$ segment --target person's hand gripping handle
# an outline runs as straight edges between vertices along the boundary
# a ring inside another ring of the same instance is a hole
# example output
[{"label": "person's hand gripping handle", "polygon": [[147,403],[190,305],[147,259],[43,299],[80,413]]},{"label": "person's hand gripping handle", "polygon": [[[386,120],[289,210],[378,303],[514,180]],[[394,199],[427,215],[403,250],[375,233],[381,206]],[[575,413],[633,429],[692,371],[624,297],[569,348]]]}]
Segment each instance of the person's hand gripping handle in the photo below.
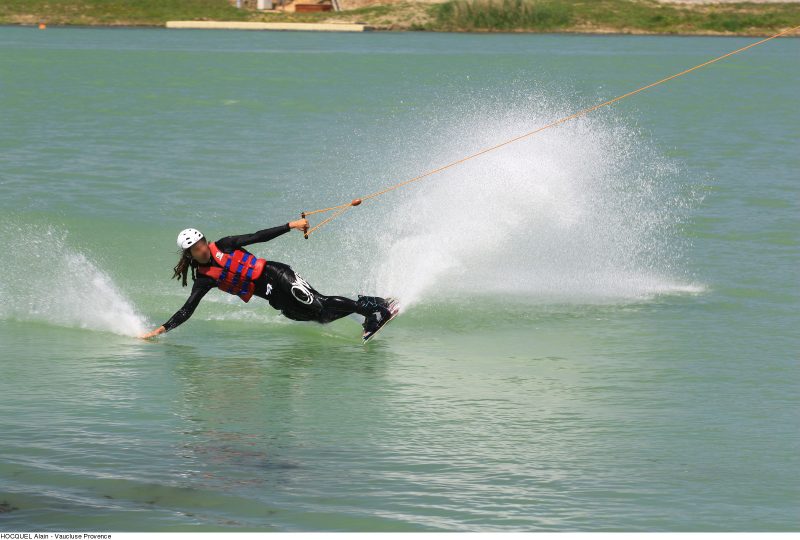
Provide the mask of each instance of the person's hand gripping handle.
[{"label": "person's hand gripping handle", "polygon": [[307,219],[305,219],[305,215],[301,213],[301,219],[295,221],[289,222],[289,228],[294,229],[302,230],[306,239],[308,239],[308,231],[309,225]]}]

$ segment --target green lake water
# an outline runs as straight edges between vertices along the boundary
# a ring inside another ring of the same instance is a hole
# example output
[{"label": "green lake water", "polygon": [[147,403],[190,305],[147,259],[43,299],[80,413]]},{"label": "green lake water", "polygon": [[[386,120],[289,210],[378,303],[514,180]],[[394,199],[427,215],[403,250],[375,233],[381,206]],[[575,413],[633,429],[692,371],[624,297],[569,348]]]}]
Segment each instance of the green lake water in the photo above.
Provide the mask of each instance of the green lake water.
[{"label": "green lake water", "polygon": [[290,264],[322,293],[397,295],[404,313],[367,347],[359,345],[360,321],[350,317],[326,326],[285,320],[258,297],[247,305],[218,291],[211,291],[189,322],[151,343],[132,337],[167,320],[189,294],[170,278],[179,230],[194,226],[213,239],[285,223],[305,211],[351,200],[749,43],[750,39],[654,37],[392,33],[338,34],[0,27],[0,233],[4,242],[0,294],[0,530],[77,530],[483,531],[498,530],[797,530],[800,526],[800,280],[800,93],[800,41],[779,39],[355,208],[305,241],[296,231],[252,249],[257,255]]}]

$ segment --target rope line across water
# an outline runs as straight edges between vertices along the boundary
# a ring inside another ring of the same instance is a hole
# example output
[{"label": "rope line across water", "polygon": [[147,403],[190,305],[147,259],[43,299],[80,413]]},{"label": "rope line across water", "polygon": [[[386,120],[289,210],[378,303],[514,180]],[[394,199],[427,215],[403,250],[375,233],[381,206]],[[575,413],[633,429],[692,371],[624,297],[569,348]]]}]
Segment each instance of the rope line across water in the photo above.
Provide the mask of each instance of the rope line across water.
[{"label": "rope line across water", "polygon": [[670,76],[649,84],[596,105],[582,109],[577,112],[549,123],[536,129],[464,157],[452,162],[409,179],[387,187],[379,191],[355,199],[350,202],[306,212],[301,212],[301,217],[305,218],[311,215],[337,210],[334,214],[312,227],[303,232],[306,239],[313,233],[352,207],[360,205],[364,201],[376,198],[384,194],[428,177],[469,160],[529,137],[548,129],[582,116],[669,81],[677,78],[704,67],[789,33],[800,30],[800,25],[777,33],[769,37],[740,48]]}]

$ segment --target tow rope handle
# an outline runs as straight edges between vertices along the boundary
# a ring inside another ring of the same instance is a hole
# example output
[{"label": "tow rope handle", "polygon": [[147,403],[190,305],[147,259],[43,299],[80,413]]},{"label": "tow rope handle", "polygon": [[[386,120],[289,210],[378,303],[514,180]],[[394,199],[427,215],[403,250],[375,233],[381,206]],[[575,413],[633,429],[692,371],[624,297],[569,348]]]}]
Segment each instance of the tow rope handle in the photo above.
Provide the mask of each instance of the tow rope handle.
[{"label": "tow rope handle", "polygon": [[307,213],[304,211],[300,213],[301,219],[306,219],[307,215],[323,212],[336,208],[342,208],[337,213],[318,224],[310,229],[307,224],[303,229],[304,237],[307,241],[311,232],[320,227],[348,208],[357,206],[361,204],[363,200],[362,198],[357,198],[352,200],[349,204],[345,204],[335,207],[317,210]]},{"label": "tow rope handle", "polygon": [[[305,225],[303,229],[304,238],[307,240],[309,239],[308,229],[308,225]],[[301,219],[306,219],[306,214],[304,211],[300,213]]]}]

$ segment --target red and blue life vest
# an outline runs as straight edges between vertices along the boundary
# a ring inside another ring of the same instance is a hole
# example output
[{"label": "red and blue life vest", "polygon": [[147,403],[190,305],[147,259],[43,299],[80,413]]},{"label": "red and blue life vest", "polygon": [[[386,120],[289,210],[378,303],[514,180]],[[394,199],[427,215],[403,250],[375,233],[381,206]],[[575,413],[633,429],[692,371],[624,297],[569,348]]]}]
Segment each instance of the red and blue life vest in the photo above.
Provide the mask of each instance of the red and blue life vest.
[{"label": "red and blue life vest", "polygon": [[223,253],[212,241],[209,245],[212,259],[220,266],[210,264],[198,266],[198,273],[208,276],[215,280],[218,288],[223,291],[241,298],[244,302],[248,302],[252,296],[255,289],[254,281],[260,277],[267,261],[256,257],[248,252],[237,248],[231,254]]}]

